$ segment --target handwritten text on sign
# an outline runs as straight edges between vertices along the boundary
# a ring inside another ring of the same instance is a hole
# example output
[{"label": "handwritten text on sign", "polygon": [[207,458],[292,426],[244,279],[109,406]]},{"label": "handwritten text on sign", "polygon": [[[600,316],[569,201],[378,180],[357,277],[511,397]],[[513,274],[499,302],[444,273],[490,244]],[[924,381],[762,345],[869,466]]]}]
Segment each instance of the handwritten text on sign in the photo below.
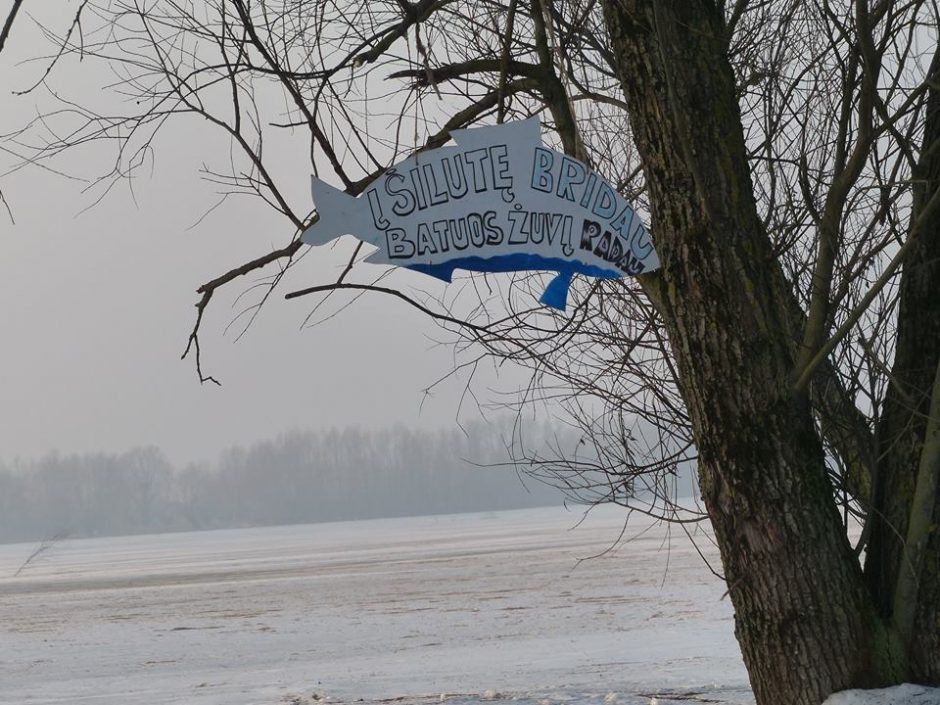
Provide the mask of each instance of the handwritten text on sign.
[{"label": "handwritten text on sign", "polygon": [[350,233],[378,248],[367,260],[376,263],[397,264],[449,281],[455,269],[490,272],[533,270],[559,272],[542,297],[542,302],[564,310],[572,274],[614,278],[656,269],[659,263],[648,233],[632,207],[601,177],[579,161],[542,146],[537,119],[452,132],[456,146],[422,152],[389,169],[356,199],[314,178],[313,195],[320,219],[303,233],[304,243],[320,245]]}]

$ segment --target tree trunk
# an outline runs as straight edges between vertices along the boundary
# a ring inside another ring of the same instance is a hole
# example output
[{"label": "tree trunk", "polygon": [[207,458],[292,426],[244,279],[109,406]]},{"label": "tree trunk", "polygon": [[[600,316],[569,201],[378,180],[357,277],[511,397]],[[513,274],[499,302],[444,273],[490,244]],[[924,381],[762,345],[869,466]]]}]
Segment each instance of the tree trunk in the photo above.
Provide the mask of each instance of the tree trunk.
[{"label": "tree trunk", "polygon": [[794,347],[785,303],[790,295],[758,217],[752,189],[723,20],[715,4],[702,1],[620,0],[604,2],[605,16],[649,190],[653,231],[661,262],[657,299],[678,365],[681,387],[693,424],[703,497],[714,527],[735,612],[736,632],[759,705],[817,705],[831,692],[850,687],[868,687],[892,683],[894,667],[879,618],[837,514],[808,397],[793,392]]},{"label": "tree trunk", "polygon": [[[940,208],[934,199],[940,187],[940,87],[935,80],[928,94],[926,122],[921,155],[914,174],[914,196],[911,233],[917,240],[903,265],[901,280],[896,349],[891,381],[878,434],[880,460],[877,475],[872,534],[865,571],[880,612],[885,619],[892,619],[897,582],[904,572],[914,569],[901,562],[931,403],[931,392],[940,359]],[[916,579],[919,585],[913,642],[906,646],[910,654],[912,680],[940,683],[940,532],[933,530],[928,542],[925,559]],[[929,71],[936,77],[940,72],[940,53],[938,49]],[[933,527],[940,525],[940,502],[934,502]]]}]

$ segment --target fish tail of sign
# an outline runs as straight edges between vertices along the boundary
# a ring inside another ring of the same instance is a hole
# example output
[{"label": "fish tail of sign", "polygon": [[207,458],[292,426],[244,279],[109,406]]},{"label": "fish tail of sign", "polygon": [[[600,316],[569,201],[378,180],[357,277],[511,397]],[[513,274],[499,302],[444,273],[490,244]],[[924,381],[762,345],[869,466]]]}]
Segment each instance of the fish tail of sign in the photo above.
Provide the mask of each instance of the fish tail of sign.
[{"label": "fish tail of sign", "polygon": [[312,177],[311,186],[314,204],[317,211],[316,220],[301,234],[301,240],[308,245],[321,245],[346,234],[356,234],[356,225],[361,218],[361,206],[354,197],[338,189],[315,177]]},{"label": "fish tail of sign", "polygon": [[540,302],[544,305],[563,311],[566,309],[567,303],[568,293],[573,276],[573,271],[567,270],[565,271],[560,271],[556,277],[552,279],[540,298]]}]

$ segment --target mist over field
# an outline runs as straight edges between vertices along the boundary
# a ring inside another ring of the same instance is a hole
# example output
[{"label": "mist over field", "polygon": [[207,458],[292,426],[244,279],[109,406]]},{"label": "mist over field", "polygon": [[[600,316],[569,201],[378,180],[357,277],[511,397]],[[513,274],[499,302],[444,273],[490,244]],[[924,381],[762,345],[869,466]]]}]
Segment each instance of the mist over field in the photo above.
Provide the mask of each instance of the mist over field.
[{"label": "mist over field", "polygon": [[[564,498],[560,490],[523,475],[524,466],[512,467],[504,438],[492,428],[479,422],[462,430],[414,430],[399,426],[382,430],[357,429],[292,431],[267,441],[225,450],[212,462],[195,462],[176,467],[158,447],[137,448],[120,453],[49,454],[38,459],[0,462],[0,542],[33,541],[59,536],[82,537],[304,523],[560,505]],[[556,438],[556,442],[572,444],[578,440]]]}]

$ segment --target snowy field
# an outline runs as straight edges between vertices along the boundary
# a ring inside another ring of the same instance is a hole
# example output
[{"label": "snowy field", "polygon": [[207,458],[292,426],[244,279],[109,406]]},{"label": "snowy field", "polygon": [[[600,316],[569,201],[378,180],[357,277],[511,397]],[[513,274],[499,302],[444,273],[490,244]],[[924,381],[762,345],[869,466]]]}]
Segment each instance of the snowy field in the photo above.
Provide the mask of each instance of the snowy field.
[{"label": "snowy field", "polygon": [[[731,608],[722,583],[709,572],[683,531],[634,517],[616,547],[625,514],[619,510],[596,511],[575,528],[580,515],[561,508],[195,533],[61,541],[12,577],[36,545],[0,545],[0,700],[1,704],[150,705],[305,705],[328,700],[332,703],[466,703],[490,700],[551,704],[676,703],[751,703],[746,674],[733,635]],[[717,565],[716,551],[702,532],[696,543]]]}]

